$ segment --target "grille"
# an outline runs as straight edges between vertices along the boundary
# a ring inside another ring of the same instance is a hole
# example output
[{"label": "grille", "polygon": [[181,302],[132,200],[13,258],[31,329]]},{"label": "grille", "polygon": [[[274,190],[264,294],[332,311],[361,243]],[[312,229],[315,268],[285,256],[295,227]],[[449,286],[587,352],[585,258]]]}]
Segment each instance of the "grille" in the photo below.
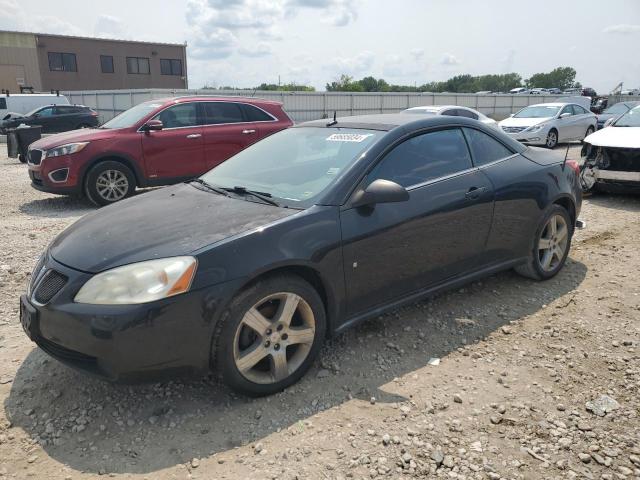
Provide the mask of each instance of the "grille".
[{"label": "grille", "polygon": [[79,352],[65,348],[38,335],[37,334],[34,338],[35,343],[44,351],[53,357],[61,360],[71,362],[75,364],[81,364],[78,366],[85,366],[86,369],[97,365],[97,358]]},{"label": "grille", "polygon": [[67,282],[68,278],[62,274],[54,270],[48,270],[39,282],[33,296],[34,300],[40,304],[44,304],[50,301],[62,288]]},{"label": "grille", "polygon": [[507,133],[518,133],[524,130],[527,127],[502,127],[503,131]]},{"label": "grille", "polygon": [[40,276],[41,270],[44,264],[45,260],[45,256],[43,253],[37,261],[31,274],[31,277],[29,283],[29,292],[31,292],[37,280]]},{"label": "grille", "polygon": [[33,150],[29,150],[28,155],[29,153],[29,163],[36,165],[38,165],[41,163],[42,151],[37,149],[31,149]]}]

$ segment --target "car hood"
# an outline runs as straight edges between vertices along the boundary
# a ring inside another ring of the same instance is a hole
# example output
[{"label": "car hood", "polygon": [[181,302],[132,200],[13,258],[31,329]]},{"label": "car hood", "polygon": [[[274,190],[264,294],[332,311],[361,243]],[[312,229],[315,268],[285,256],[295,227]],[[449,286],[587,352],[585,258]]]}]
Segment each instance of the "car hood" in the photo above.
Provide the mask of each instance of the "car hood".
[{"label": "car hood", "polygon": [[86,272],[95,273],[126,264],[153,259],[190,254],[197,250],[235,235],[267,225],[288,216],[295,214],[298,210],[277,207],[224,196],[199,189],[191,185],[182,184],[149,192],[101,209],[85,216],[61,233],[51,244],[49,252],[55,260],[69,267]]},{"label": "car hood", "polygon": [[598,131],[586,137],[584,141],[594,146],[607,147],[630,148],[640,148],[640,127],[621,127],[609,126]]},{"label": "car hood", "polygon": [[115,129],[83,128],[85,129],[73,130],[44,137],[30,145],[31,148],[36,149],[45,150],[70,143],[91,141],[109,139],[116,135],[120,131]]},{"label": "car hood", "polygon": [[3,116],[1,120],[3,121],[17,119],[21,118],[25,118],[27,117],[23,114],[14,112],[8,112]]},{"label": "car hood", "polygon": [[554,117],[538,118],[520,118],[510,117],[503,120],[498,124],[502,127],[529,127],[549,120]]}]

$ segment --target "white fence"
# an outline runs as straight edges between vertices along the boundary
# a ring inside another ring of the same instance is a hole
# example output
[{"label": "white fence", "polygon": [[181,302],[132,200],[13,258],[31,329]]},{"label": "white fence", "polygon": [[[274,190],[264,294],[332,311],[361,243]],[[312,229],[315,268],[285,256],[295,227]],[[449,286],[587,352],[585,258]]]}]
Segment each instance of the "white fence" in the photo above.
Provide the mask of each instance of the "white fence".
[{"label": "white fence", "polygon": [[[180,90],[148,89],[142,90],[74,91],[64,93],[72,104],[82,104],[97,110],[103,123],[125,110],[144,101],[167,97],[191,95],[238,96],[250,96],[283,102],[286,111],[296,123],[332,116],[334,111],[340,116],[383,113],[396,113],[409,107],[431,105],[457,105],[471,107],[496,120],[502,119],[530,104],[550,102],[563,96],[492,94],[487,95],[446,93],[390,93],[310,92],[238,91],[206,90]],[[640,97],[630,97],[626,100],[640,100]]]}]

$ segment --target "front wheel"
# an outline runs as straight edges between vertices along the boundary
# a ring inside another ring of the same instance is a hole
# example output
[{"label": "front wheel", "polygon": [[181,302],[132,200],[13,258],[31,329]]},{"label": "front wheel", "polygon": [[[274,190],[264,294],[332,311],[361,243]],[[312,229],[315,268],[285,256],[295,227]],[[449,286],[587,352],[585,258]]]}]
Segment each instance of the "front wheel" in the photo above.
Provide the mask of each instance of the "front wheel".
[{"label": "front wheel", "polygon": [[323,342],[326,326],[324,305],[315,289],[304,280],[296,276],[277,276],[261,280],[239,293],[222,316],[220,325],[212,341],[212,357],[216,370],[226,384],[238,391],[253,396],[269,395],[280,391],[298,381],[310,367],[317,355]]},{"label": "front wheel", "polygon": [[556,147],[558,143],[558,132],[554,129],[553,129],[549,131],[549,132],[546,139],[545,146],[550,149],[552,149]]},{"label": "front wheel", "polygon": [[585,138],[594,133],[595,129],[593,126],[589,126],[585,134]]},{"label": "front wheel", "polygon": [[122,163],[114,161],[105,161],[99,163],[88,172],[85,183],[85,193],[90,201],[99,206],[103,206],[111,204],[121,200],[134,193],[136,184],[134,175],[130,169]]},{"label": "front wheel", "polygon": [[565,264],[570,248],[573,231],[570,215],[565,208],[554,204],[548,211],[536,232],[533,244],[533,248],[526,263],[515,267],[516,272],[526,277],[538,280],[548,280],[557,274]]}]

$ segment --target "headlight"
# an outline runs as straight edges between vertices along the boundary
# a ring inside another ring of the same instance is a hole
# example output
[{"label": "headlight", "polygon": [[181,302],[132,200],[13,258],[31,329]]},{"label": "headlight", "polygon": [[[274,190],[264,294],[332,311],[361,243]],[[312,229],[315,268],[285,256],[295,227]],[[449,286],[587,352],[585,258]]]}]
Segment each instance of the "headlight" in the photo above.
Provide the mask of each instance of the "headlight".
[{"label": "headlight", "polygon": [[177,295],[189,291],[196,269],[197,263],[195,257],[183,256],[141,262],[115,268],[96,275],[84,284],[73,300],[77,303],[100,304],[137,304],[149,302]]},{"label": "headlight", "polygon": [[45,158],[54,157],[73,154],[82,151],[90,142],[79,142],[77,143],[72,143],[64,145],[47,150],[46,149]]},{"label": "headlight", "polygon": [[545,123],[541,123],[539,124],[538,124],[528,128],[527,131],[528,132],[537,132],[543,129],[547,124]]}]

